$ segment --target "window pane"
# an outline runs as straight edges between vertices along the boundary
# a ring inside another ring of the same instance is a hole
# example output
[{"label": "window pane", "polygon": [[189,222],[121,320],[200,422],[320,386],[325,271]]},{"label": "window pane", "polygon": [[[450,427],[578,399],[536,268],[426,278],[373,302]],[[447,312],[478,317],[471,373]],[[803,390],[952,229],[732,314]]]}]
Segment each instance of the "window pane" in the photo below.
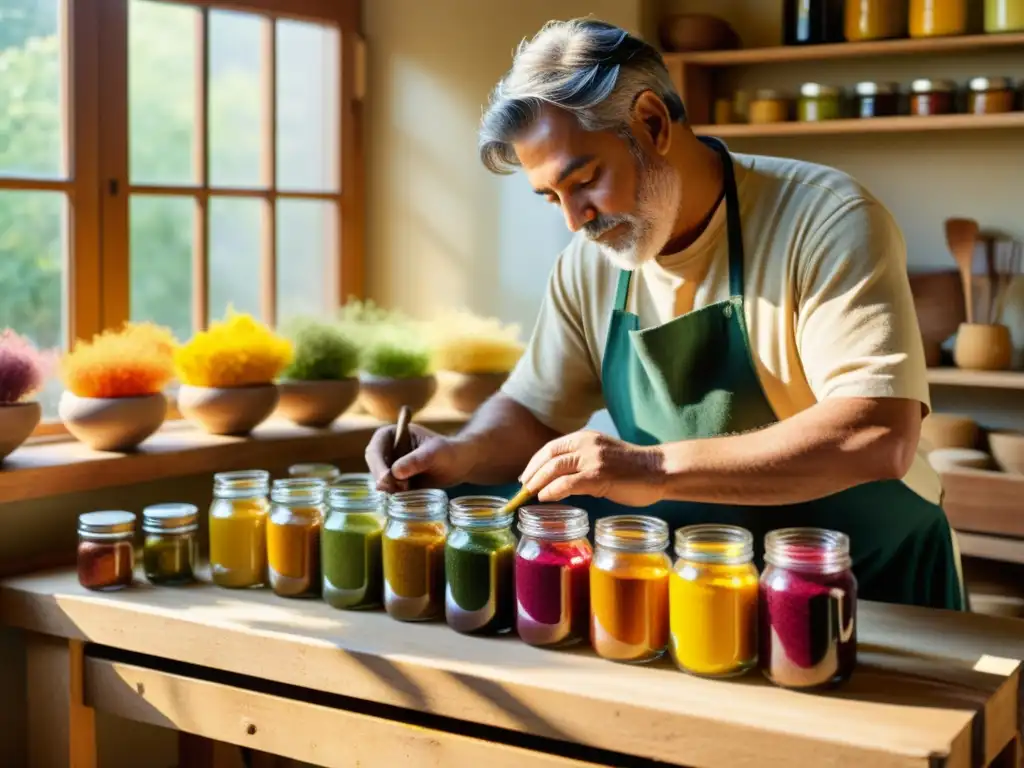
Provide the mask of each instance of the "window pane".
[{"label": "window pane", "polygon": [[280,188],[313,191],[332,191],[337,189],[337,147],[339,140],[338,105],[339,76],[338,35],[336,30],[316,24],[283,20],[277,22],[277,183]]},{"label": "window pane", "polygon": [[[64,250],[67,242],[66,225],[66,200],[62,193],[0,190],[0,286],[2,290],[0,302],[0,329],[9,327],[25,336],[42,349],[63,349],[66,341],[64,334],[66,306],[64,300]],[[51,382],[40,397],[46,418],[56,418],[56,405],[61,389],[59,382]]]},{"label": "window pane", "polygon": [[263,90],[261,86],[262,18],[254,15],[223,11],[210,11],[209,108],[210,162],[210,180],[213,185],[233,187],[259,186],[261,181],[260,152],[264,129],[263,112]]},{"label": "window pane", "polygon": [[130,122],[130,177],[133,182],[152,184],[196,184],[193,165],[196,111],[196,28],[198,12],[187,6],[143,0],[132,0],[129,11],[129,100]]},{"label": "window pane", "polygon": [[191,317],[193,237],[195,201],[188,197],[133,196],[130,205],[130,318],[136,321],[150,321],[169,327],[179,340],[186,340],[192,333]]},{"label": "window pane", "polygon": [[59,28],[64,23],[62,3],[58,0],[0,0],[0,174],[51,178],[65,176],[63,144],[61,76],[64,55]]},{"label": "window pane", "polygon": [[260,319],[260,285],[261,211],[263,204],[261,200],[241,198],[210,198],[209,295],[209,316],[211,320],[222,318],[229,304],[238,312],[247,312]]},{"label": "window pane", "polygon": [[328,315],[332,310],[334,291],[331,286],[336,282],[333,261],[337,252],[336,206],[331,202],[302,200],[279,200],[277,206],[277,311],[279,323],[297,315]]}]

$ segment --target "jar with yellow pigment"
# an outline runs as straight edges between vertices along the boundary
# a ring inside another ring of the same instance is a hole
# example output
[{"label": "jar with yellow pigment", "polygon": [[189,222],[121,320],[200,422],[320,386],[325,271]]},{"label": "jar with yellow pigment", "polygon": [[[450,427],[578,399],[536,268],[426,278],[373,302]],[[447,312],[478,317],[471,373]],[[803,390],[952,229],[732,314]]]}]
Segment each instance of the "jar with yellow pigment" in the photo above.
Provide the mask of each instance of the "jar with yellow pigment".
[{"label": "jar with yellow pigment", "polygon": [[638,663],[649,662],[662,656],[668,643],[668,588],[671,562],[665,551],[669,540],[668,525],[661,519],[642,515],[618,515],[598,520],[595,527],[595,550],[590,573],[591,611],[591,642],[597,654],[603,658],[616,661]]},{"label": "jar with yellow pigment", "polygon": [[736,526],[704,524],[680,528],[675,535],[676,562],[669,581],[670,629],[670,647],[672,658],[680,669],[691,674],[708,677],[726,677],[742,674],[754,666],[757,660],[758,587],[759,572],[753,562],[753,537],[749,531]]},{"label": "jar with yellow pigment", "polygon": [[267,581],[267,519],[270,507],[268,496],[270,481],[269,472],[262,470],[247,470],[214,474],[214,499],[209,512],[209,538],[211,574],[213,582],[219,586],[230,588],[262,587]]},{"label": "jar with yellow pigment", "polygon": [[382,550],[385,610],[392,618],[403,621],[426,621],[443,617],[445,605],[445,545],[448,533],[448,498],[445,491],[437,489],[402,491],[391,496],[387,508],[388,519],[382,537]]},{"label": "jar with yellow pigment", "polygon": [[325,511],[324,498],[327,486],[323,480],[312,478],[290,478],[275,480],[271,492],[272,507],[267,528],[267,545],[269,582],[275,594],[285,597],[310,597],[319,595],[321,587],[320,541]]}]

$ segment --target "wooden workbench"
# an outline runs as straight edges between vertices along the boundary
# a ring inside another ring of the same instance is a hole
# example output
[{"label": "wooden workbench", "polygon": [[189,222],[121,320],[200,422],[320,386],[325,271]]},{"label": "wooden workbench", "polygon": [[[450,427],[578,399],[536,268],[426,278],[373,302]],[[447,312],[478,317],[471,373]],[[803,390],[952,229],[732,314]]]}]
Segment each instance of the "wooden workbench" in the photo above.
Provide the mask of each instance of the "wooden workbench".
[{"label": "wooden workbench", "polygon": [[1016,764],[1021,671],[1017,658],[1024,658],[1024,623],[1006,619],[860,603],[860,666],[852,682],[832,693],[806,694],[777,689],[756,673],[728,682],[697,679],[677,672],[666,662],[644,668],[599,661],[586,647],[562,652],[534,649],[511,637],[488,639],[461,636],[441,624],[401,625],[380,612],[342,612],[317,601],[289,601],[266,591],[229,592],[205,583],[187,588],[155,588],[141,581],[131,590],[105,595],[80,589],[72,570],[61,570],[0,581],[0,622],[29,631],[28,691],[31,766],[94,766],[93,714],[96,710],[326,766],[486,766],[492,768],[655,765],[651,761],[692,767],[843,766],[953,768]]}]

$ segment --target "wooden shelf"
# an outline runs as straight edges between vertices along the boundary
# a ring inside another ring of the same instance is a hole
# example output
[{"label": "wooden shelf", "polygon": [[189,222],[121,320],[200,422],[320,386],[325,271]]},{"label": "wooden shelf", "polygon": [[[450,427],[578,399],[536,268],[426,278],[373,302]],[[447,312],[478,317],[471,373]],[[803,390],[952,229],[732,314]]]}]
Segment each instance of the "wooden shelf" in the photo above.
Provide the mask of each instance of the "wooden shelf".
[{"label": "wooden shelf", "polygon": [[943,506],[952,527],[957,530],[974,533],[1024,538],[1024,508],[1021,503],[1024,492],[1024,476],[1003,472],[960,468],[942,472],[941,476],[944,492]]},{"label": "wooden shelf", "polygon": [[928,379],[930,384],[944,386],[1024,390],[1024,371],[979,371],[963,370],[955,368],[933,368],[928,370]]},{"label": "wooden shelf", "polygon": [[840,119],[817,122],[790,122],[752,125],[748,124],[699,125],[692,128],[699,135],[709,135],[723,138],[776,137],[815,135],[842,135],[872,133],[890,133],[1024,128],[1024,111],[1004,114],[988,115],[946,115],[926,117],[903,116],[862,119]]},{"label": "wooden shelf", "polygon": [[996,49],[1005,49],[1024,46],[1024,33],[976,35],[923,39],[906,39],[807,46],[776,46],[763,48],[685,53],[663,53],[666,63],[675,63],[713,67],[742,66],[761,64],[856,58],[875,56],[952,53]]}]

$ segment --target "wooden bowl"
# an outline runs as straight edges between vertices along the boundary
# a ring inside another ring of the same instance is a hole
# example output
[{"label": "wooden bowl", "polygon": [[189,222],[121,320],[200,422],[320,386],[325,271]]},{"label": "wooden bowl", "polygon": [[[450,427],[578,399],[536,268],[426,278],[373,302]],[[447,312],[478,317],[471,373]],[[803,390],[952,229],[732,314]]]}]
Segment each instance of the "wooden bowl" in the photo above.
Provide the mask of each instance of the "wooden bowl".
[{"label": "wooden bowl", "polygon": [[1005,370],[1011,365],[1013,348],[1009,331],[1006,326],[995,324],[962,323],[959,327],[954,349],[954,360],[958,368],[969,370]]},{"label": "wooden bowl", "polygon": [[740,38],[731,25],[721,18],[707,14],[678,14],[665,17],[659,24],[659,34],[663,49],[669,52],[723,50],[739,48],[741,43]]},{"label": "wooden bowl", "polygon": [[988,436],[990,449],[992,456],[999,468],[1008,473],[1019,475],[1024,475],[1024,433],[1004,431],[992,431]]},{"label": "wooden bowl", "polygon": [[372,417],[384,422],[391,423],[396,422],[402,405],[408,405],[414,415],[430,401],[437,389],[437,380],[434,375],[412,378],[399,379],[360,374],[360,387],[358,400]]},{"label": "wooden bowl", "polygon": [[978,441],[978,424],[968,417],[949,414],[931,413],[923,421],[921,427],[921,440],[924,447],[929,451],[937,449],[954,448],[974,449]]},{"label": "wooden bowl", "polygon": [[167,400],[163,393],[134,397],[108,398],[93,398],[79,397],[65,390],[60,398],[58,412],[68,431],[77,439],[94,450],[123,452],[133,449],[154,433],[165,421],[167,410]]},{"label": "wooden bowl", "polygon": [[298,425],[317,428],[327,427],[331,424],[352,405],[358,395],[359,382],[356,377],[346,379],[314,381],[283,381],[279,383],[279,401],[277,410],[280,415]]}]

